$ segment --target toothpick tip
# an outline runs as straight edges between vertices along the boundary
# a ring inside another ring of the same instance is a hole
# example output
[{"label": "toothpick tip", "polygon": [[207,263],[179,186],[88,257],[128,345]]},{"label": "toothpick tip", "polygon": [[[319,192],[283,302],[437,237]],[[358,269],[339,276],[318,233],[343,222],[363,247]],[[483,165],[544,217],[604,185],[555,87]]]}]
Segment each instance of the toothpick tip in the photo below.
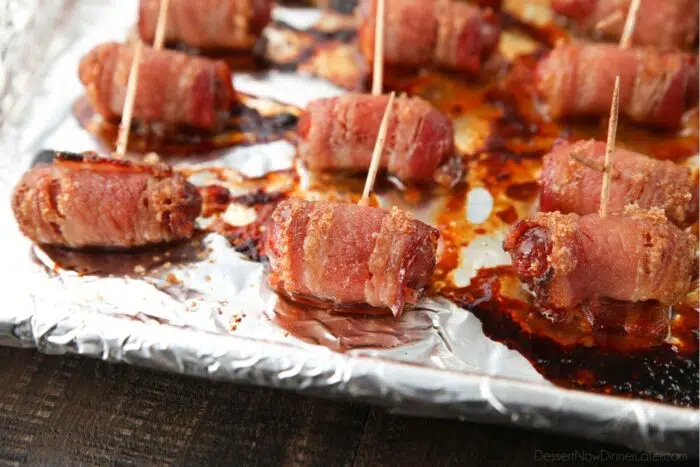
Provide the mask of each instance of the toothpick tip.
[{"label": "toothpick tip", "polygon": [[156,29],[153,46],[154,50],[159,50],[163,47],[165,39],[165,35],[167,24],[167,13],[169,6],[169,0],[160,0],[159,10]]},{"label": "toothpick tip", "polygon": [[599,211],[600,217],[606,217],[608,210],[609,195],[612,176],[612,161],[615,149],[617,125],[618,125],[619,101],[620,76],[616,75],[615,84],[611,106],[609,121],[605,155],[604,170],[605,170],[603,180],[601,191],[601,197]]},{"label": "toothpick tip", "polygon": [[358,203],[361,206],[367,206],[369,203],[369,197],[373,188],[377,173],[379,168],[379,164],[384,151],[384,146],[388,129],[390,117],[393,109],[393,105],[395,96],[395,92],[391,91],[387,104],[378,132],[377,138],[373,152],[362,196]]},{"label": "toothpick tip", "polygon": [[619,46],[624,49],[629,48],[631,45],[636,25],[637,18],[639,9],[640,8],[641,0],[632,0],[623,29],[623,31],[620,39]]},{"label": "toothpick tip", "polygon": [[113,156],[118,159],[123,158],[126,153],[136,95],[138,78],[139,66],[141,60],[142,48],[143,44],[138,38],[135,44],[132,58],[132,62],[128,78],[127,87],[123,110],[118,135],[116,148]]}]

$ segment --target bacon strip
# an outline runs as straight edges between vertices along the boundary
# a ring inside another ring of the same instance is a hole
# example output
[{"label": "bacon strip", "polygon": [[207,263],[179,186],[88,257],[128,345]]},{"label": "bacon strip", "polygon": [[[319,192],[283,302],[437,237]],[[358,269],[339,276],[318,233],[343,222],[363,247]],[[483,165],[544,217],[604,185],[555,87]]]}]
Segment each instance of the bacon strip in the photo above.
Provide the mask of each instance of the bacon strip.
[{"label": "bacon strip", "polygon": [[361,304],[390,308],[395,315],[401,315],[406,304],[415,304],[430,281],[436,262],[436,250],[439,231],[415,219],[395,207],[392,211],[346,204],[297,200],[286,200],[278,205],[266,230],[265,249],[272,269],[267,280],[272,288],[293,298],[309,298],[335,306],[349,306]]},{"label": "bacon strip", "polygon": [[[632,43],[639,45],[651,45],[666,49],[690,49],[698,36],[698,0],[641,0],[636,22]],[[617,42],[621,37],[625,20],[632,0],[552,0],[551,5],[554,11],[571,19],[581,31],[591,34],[596,32],[606,38]],[[615,16],[621,19],[610,23],[601,29],[595,28],[598,24]]]},{"label": "bacon strip", "polygon": [[499,10],[501,8],[502,0],[472,0],[471,3],[478,5],[482,7],[489,7],[495,10]]},{"label": "bacon strip", "polygon": [[[178,42],[205,49],[224,48],[243,50],[252,49],[263,29],[271,20],[272,0],[170,0],[167,18],[166,41],[170,43]],[[160,5],[160,0],[140,0],[138,26],[140,36],[144,42],[151,44],[155,36]]]},{"label": "bacon strip", "polygon": [[633,302],[655,300],[665,304],[678,303],[691,289],[693,277],[697,276],[697,239],[690,233],[682,231],[666,220],[661,209],[645,211],[631,205],[624,214],[600,217],[596,214],[581,216],[574,214],[542,213],[518,223],[504,240],[504,249],[511,254],[516,275],[536,293],[539,304],[555,308],[571,308],[589,299],[604,298]]},{"label": "bacon strip", "polygon": [[[477,74],[481,70],[483,62],[494,52],[499,40],[500,29],[490,9],[483,9],[460,1],[450,0],[385,0],[385,23],[384,60],[387,64],[411,67],[422,67],[435,65],[449,69]],[[361,0],[357,9],[361,22],[359,32],[360,48],[368,62],[373,60],[376,0]]]},{"label": "bacon strip", "polygon": [[[298,150],[301,158],[312,171],[329,170],[367,171],[369,167],[381,120],[388,103],[388,97],[384,95],[351,94],[339,97],[317,100],[310,103],[298,126],[298,133],[300,138]],[[417,97],[410,98],[402,95],[396,98],[388,129],[386,142],[380,166],[404,181],[429,182],[433,181],[437,167],[454,153],[454,139],[452,121],[425,101]]]},{"label": "bacon strip", "polygon": [[[613,158],[613,181],[610,188],[609,210],[613,212],[622,212],[625,206],[633,203],[642,208],[650,208],[655,207],[663,209],[667,218],[680,227],[687,227],[698,220],[697,178],[693,177],[690,170],[668,161],[659,161],[637,153],[617,148]],[[602,172],[588,167],[570,156],[575,153],[602,166],[605,158],[605,143],[592,141],[562,144],[545,156],[541,180],[542,188],[540,206],[541,211],[559,211],[565,213],[588,214],[597,212],[600,204],[600,188],[603,176]]]},{"label": "bacon strip", "polygon": [[697,105],[698,93],[698,62],[693,55],[681,53],[664,53],[648,48],[637,48],[623,49],[611,44],[571,44],[555,48],[537,67],[537,85],[549,108],[550,115],[555,118],[574,116],[608,116],[616,75],[620,75],[620,112],[632,121],[670,128],[679,127],[684,110]]},{"label": "bacon strip", "polygon": [[21,231],[35,243],[75,248],[95,247],[126,248],[177,241],[191,237],[194,230],[194,222],[201,210],[201,198],[195,187],[187,182],[184,176],[162,166],[149,166],[91,156],[59,155],[53,164],[37,166],[26,172],[13,192],[12,207]]},{"label": "bacon strip", "polygon": [[[230,70],[224,62],[188,56],[179,52],[163,50],[157,51],[149,47],[143,47],[133,116],[138,119],[186,125],[203,129],[215,129],[219,123],[219,114],[230,110],[235,98]],[[94,108],[107,119],[117,120],[122,112],[134,49],[125,45],[111,42],[96,47],[82,59],[79,71],[80,80],[85,85],[89,99]]]}]

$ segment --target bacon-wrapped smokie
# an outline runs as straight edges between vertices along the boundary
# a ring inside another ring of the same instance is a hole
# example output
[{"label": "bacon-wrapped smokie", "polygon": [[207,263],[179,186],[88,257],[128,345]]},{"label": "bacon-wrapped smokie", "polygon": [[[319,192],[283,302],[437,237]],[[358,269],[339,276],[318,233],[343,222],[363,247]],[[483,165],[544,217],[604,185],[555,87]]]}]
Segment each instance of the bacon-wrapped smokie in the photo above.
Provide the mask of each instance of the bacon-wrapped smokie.
[{"label": "bacon-wrapped smokie", "polygon": [[[298,148],[299,155],[309,168],[316,171],[331,170],[368,171],[380,124],[388,102],[388,95],[350,94],[339,97],[322,99],[311,102],[298,124],[299,143]],[[384,151],[380,166],[403,181],[426,182],[433,181],[437,167],[454,153],[454,134],[451,120],[425,101],[416,97],[409,98],[403,95],[395,99],[389,123]]]},{"label": "bacon-wrapped smokie", "polygon": [[550,115],[555,118],[574,116],[608,116],[616,75],[620,75],[620,112],[632,121],[669,128],[677,128],[685,110],[698,104],[698,62],[694,55],[677,52],[664,53],[652,48],[632,48],[624,49],[612,44],[575,43],[557,47],[537,66],[537,85],[548,106]]},{"label": "bacon-wrapped smokie", "polygon": [[[482,9],[474,5],[454,0],[385,0],[385,13],[384,62],[388,64],[415,68],[433,66],[476,74],[481,70],[483,62],[494,52],[498,43],[501,28],[490,9]],[[357,9],[362,23],[358,32],[361,50],[367,60],[372,62],[374,50],[374,34],[377,0],[361,0]]]},{"label": "bacon-wrapped smokie", "polygon": [[[268,24],[271,18],[272,0],[171,0],[168,8],[166,33],[165,38],[167,42],[178,42],[205,49],[225,48],[230,49],[247,50],[252,48],[264,27]],[[140,0],[138,26],[140,36],[147,43],[152,43],[155,36],[161,0]]]},{"label": "bacon-wrapped smokie", "polygon": [[[692,47],[698,35],[698,0],[642,0],[637,14],[635,30],[631,42],[638,45],[651,45],[666,49],[686,49]],[[625,22],[632,0],[552,0],[551,5],[554,11],[569,18],[582,32],[599,34],[608,39],[618,41],[622,34]]]},{"label": "bacon-wrapped smokie", "polygon": [[[219,115],[230,110],[235,98],[230,70],[224,62],[189,56],[175,51],[157,50],[143,46],[133,114],[135,119],[172,123],[210,130],[215,129],[220,121]],[[85,85],[89,99],[94,109],[108,119],[118,119],[122,112],[133,54],[133,47],[113,42],[97,46],[81,60],[79,71],[80,80]]]},{"label": "bacon-wrapped smokie", "polygon": [[606,298],[632,302],[654,300],[664,304],[676,304],[691,290],[693,277],[697,275],[697,238],[692,234],[681,230],[666,220],[661,209],[643,210],[630,205],[624,213],[611,215],[601,218],[597,213],[580,216],[576,214],[541,213],[520,222],[513,228],[504,241],[504,249],[510,253],[516,274],[536,295],[539,305],[555,308],[571,308],[589,299]]},{"label": "bacon-wrapped smokie", "polygon": [[436,262],[436,251],[439,231],[415,219],[409,214],[396,208],[390,210],[337,203],[287,200],[278,205],[267,227],[265,238],[265,250],[270,262],[271,271],[267,280],[273,289],[294,298],[310,299],[333,306],[348,306],[366,304],[375,307],[389,308],[396,315],[402,314],[405,304],[415,304],[430,281]]},{"label": "bacon-wrapped smokie", "polygon": [[82,155],[58,154],[52,164],[36,166],[25,173],[14,191],[12,202],[13,211],[21,231],[35,243],[73,248],[129,248],[176,241],[192,237],[194,222],[201,210],[201,198],[195,187],[186,181],[185,177],[164,166],[154,166],[94,157],[90,154]]},{"label": "bacon-wrapped smokie", "polygon": [[[636,204],[643,209],[655,207],[663,209],[667,218],[680,227],[684,228],[698,220],[698,187],[697,180],[688,168],[677,165],[670,161],[659,161],[640,154],[622,149],[617,149],[613,157],[613,175],[607,208],[612,212],[622,212],[627,204]],[[605,143],[590,140],[556,146],[549,154],[544,156],[541,183],[542,187],[540,205],[541,211],[559,211],[565,213],[588,214],[597,212],[599,208],[605,155]],[[578,155],[583,160],[598,165],[593,169],[573,158],[572,154]]]},{"label": "bacon-wrapped smokie", "polygon": [[502,0],[472,0],[469,2],[478,5],[482,7],[489,7],[495,10],[499,10],[501,8]]}]

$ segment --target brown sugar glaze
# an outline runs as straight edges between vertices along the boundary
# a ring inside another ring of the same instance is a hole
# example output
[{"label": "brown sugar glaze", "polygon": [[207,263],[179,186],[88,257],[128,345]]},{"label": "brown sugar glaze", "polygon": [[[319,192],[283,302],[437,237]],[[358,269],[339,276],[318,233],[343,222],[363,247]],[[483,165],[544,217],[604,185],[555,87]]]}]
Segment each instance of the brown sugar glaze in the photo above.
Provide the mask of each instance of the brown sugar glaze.
[{"label": "brown sugar glaze", "polygon": [[[537,61],[555,41],[567,40],[568,34],[556,25],[535,26],[505,15],[503,25],[520,29],[506,38],[513,39],[523,32],[536,39],[525,54],[511,60],[495,60],[488,65],[480,81],[470,81],[449,72],[419,71],[386,68],[384,88],[422,97],[454,119],[456,144],[467,169],[464,180],[447,192],[439,188],[409,186],[400,191],[384,180],[377,187],[378,198],[388,197],[405,208],[420,207],[433,200],[440,206],[431,220],[441,230],[442,244],[430,294],[443,296],[475,314],[481,321],[486,335],[522,353],[542,375],[559,386],[658,400],[682,406],[698,406],[698,311],[695,299],[669,310],[652,303],[635,304],[614,302],[591,303],[576,310],[541,310],[534,307],[509,266],[480,269],[467,287],[455,284],[454,274],[462,262],[461,251],[482,235],[500,236],[513,224],[536,210],[542,156],[559,140],[606,139],[607,118],[552,122],[541,113],[533,79]],[[293,304],[282,298],[276,322],[297,337],[341,351],[365,346],[390,347],[407,343],[390,339],[358,340],[357,333],[379,319],[377,310],[329,310],[304,302]],[[662,132],[620,121],[617,145],[661,159],[668,159],[681,163],[698,152],[698,109],[687,112],[681,129],[675,132]],[[362,187],[362,176],[324,174],[313,178],[311,188],[315,197],[356,200]],[[478,186],[487,189],[494,201],[490,216],[480,225],[467,221],[467,193]],[[332,48],[350,47],[337,41],[325,44],[326,51],[313,51],[306,41],[303,53],[295,55],[286,49],[284,68],[301,68]],[[396,321],[386,315],[380,323],[400,329],[415,316],[409,311]],[[346,63],[342,75],[355,77],[367,72],[366,67],[348,71]],[[342,85],[336,73],[325,77]],[[311,71],[324,77],[323,68]],[[335,319],[333,327],[323,325]]]},{"label": "brown sugar glaze", "polygon": [[[545,378],[563,387],[656,400],[682,406],[698,406],[698,312],[696,295],[668,311],[652,303],[592,303],[575,310],[545,310],[534,307],[508,265],[481,269],[466,287],[455,282],[454,272],[460,268],[462,250],[483,235],[501,236],[512,224],[536,210],[542,155],[550,150],[557,140],[605,139],[608,119],[595,119],[552,122],[540,113],[532,75],[538,59],[553,40],[567,37],[554,27],[548,27],[528,54],[511,61],[497,60],[490,64],[481,84],[450,73],[386,69],[385,88],[423,97],[453,119],[456,132],[456,145],[467,169],[463,181],[451,189],[409,186],[399,190],[383,176],[378,179],[372,205],[388,199],[410,210],[432,202],[439,207],[430,220],[442,231],[440,256],[429,294],[446,297],[480,318],[486,336],[522,353]],[[385,348],[409,344],[429,332],[431,325],[418,310],[410,310],[397,320],[380,310],[362,308],[331,310],[303,300],[290,301],[280,297],[276,322],[290,333],[302,339],[340,351],[366,347]],[[246,226],[230,226],[219,217],[206,228],[226,235],[234,246],[252,259],[262,259],[260,247],[265,220],[280,198],[288,195],[356,202],[362,189],[363,175],[316,174],[303,192],[297,176],[291,171],[256,180],[262,188],[271,182],[270,177],[288,177],[294,187],[275,196],[251,197],[247,203],[220,188],[203,187],[206,216],[219,216],[231,202],[254,207],[258,218]],[[357,62],[347,63],[354,50],[345,38],[320,39],[315,35],[288,30],[288,38],[298,37],[299,50],[263,54],[270,63],[277,61],[278,68],[308,70],[352,89],[367,78],[367,69]],[[681,129],[676,132],[660,132],[621,121],[618,131],[618,145],[661,159],[669,159],[681,163],[698,152],[698,109],[688,112]],[[473,224],[467,220],[467,193],[482,186],[493,198],[492,212],[483,223]],[[342,60],[342,64],[333,68],[334,60]]]},{"label": "brown sugar glaze", "polygon": [[[465,91],[470,85],[462,84],[456,93],[452,88],[454,82],[434,73],[424,73],[412,79],[403,78],[392,82],[392,88],[423,96],[460,121],[464,114],[490,116],[490,111],[496,109],[485,136],[473,151],[465,153],[468,164],[467,187],[486,187],[494,198],[494,208],[485,223],[475,226],[466,221],[464,188],[454,190],[437,218],[445,245],[433,282],[433,293],[441,295],[473,313],[481,320],[485,335],[523,354],[543,376],[559,386],[659,400],[682,406],[698,406],[698,315],[697,298],[669,310],[652,303],[636,304],[610,302],[590,304],[578,310],[562,312],[538,309],[532,304],[509,266],[481,269],[467,287],[456,287],[449,274],[459,266],[459,252],[478,236],[502,231],[535,209],[539,190],[538,177],[542,157],[559,138],[573,141],[590,138],[605,140],[606,121],[547,122],[538,112],[532,77],[536,56],[517,59],[502,82],[476,95]],[[697,109],[687,112],[683,128],[676,133],[663,133],[622,123],[618,131],[618,145],[661,159],[670,159],[680,163],[698,152],[697,113]]]}]

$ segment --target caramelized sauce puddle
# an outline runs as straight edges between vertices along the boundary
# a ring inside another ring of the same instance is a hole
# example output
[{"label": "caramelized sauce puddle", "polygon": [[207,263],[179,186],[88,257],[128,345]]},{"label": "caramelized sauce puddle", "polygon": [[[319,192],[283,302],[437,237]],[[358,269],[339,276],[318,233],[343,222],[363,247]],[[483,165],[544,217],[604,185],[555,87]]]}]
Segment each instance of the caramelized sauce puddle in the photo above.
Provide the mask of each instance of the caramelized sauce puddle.
[{"label": "caramelized sauce puddle", "polygon": [[[123,250],[94,248],[77,250],[51,246],[37,246],[49,259],[55,263],[54,272],[62,269],[76,272],[81,275],[114,276],[138,278],[144,274],[162,267],[167,268],[174,266],[200,261],[205,257],[206,249],[203,245],[201,236],[197,236],[193,239],[172,244],[151,246],[140,248],[132,248]],[[35,260],[45,265],[34,253]]]},{"label": "caramelized sauce puddle", "polygon": [[[510,267],[481,269],[468,287],[455,287],[453,273],[460,265],[460,252],[481,235],[498,235],[536,209],[542,156],[559,140],[605,139],[606,127],[602,121],[551,122],[541,114],[532,79],[537,56],[527,56],[515,61],[502,80],[486,85],[466,81],[453,75],[425,71],[408,75],[404,71],[387,70],[387,88],[423,97],[455,120],[457,147],[467,169],[464,181],[447,193],[424,187],[409,187],[396,195],[409,206],[438,197],[443,201],[434,219],[444,243],[430,293],[444,296],[475,314],[481,321],[486,335],[520,352],[547,379],[562,387],[657,400],[681,406],[698,407],[698,357],[697,310],[688,306],[676,306],[669,320],[669,311],[651,303],[641,304],[609,303],[565,313],[535,309],[527,300]],[[282,300],[276,320],[285,329],[303,339],[342,351],[353,347],[344,341],[347,331],[352,338],[363,325],[357,320],[378,319],[360,315],[350,318],[331,310],[319,310]],[[674,133],[635,127],[623,121],[619,131],[619,145],[661,159],[671,159],[680,163],[698,152],[697,111],[689,111],[683,128]],[[467,192],[478,187],[486,188],[493,198],[493,208],[489,217],[479,225],[467,221]],[[324,174],[316,178],[313,189],[317,193],[346,193],[346,200],[352,202],[359,188],[348,182],[348,176]],[[393,326],[398,332],[404,324],[387,316],[381,326]],[[330,329],[322,323],[334,320],[352,323]],[[515,296],[505,295],[501,283],[508,283]],[[386,347],[384,342],[375,342],[375,347]]]},{"label": "caramelized sauce puddle", "polygon": [[[246,101],[252,103],[256,100],[239,93],[237,102],[227,115],[222,116],[223,122],[220,129],[214,132],[159,123],[151,124],[137,121],[133,123],[128,146],[130,152],[141,153],[156,152],[161,156],[184,155],[210,152],[215,150],[238,145],[258,144],[283,139],[292,139],[294,135],[299,109],[270,101],[267,103],[270,108],[264,112],[258,109],[245,105]],[[77,99],[73,107],[73,112],[80,125],[95,137],[109,149],[115,149],[119,128],[119,122],[106,120],[92,108],[86,96]]]},{"label": "caramelized sauce puddle", "polygon": [[340,309],[318,308],[318,303],[306,301],[297,297],[292,301],[280,295],[275,311],[275,322],[291,334],[307,342],[321,345],[336,351],[345,351],[364,348],[393,348],[422,340],[430,333],[433,327],[431,319],[419,311],[408,311],[397,319],[389,311],[365,306],[349,307]]},{"label": "caramelized sauce puddle", "polygon": [[[522,353],[545,378],[560,386],[610,394],[651,399],[682,406],[698,407],[698,310],[689,306],[675,306],[671,314],[653,304],[636,305],[609,303],[595,309],[581,309],[563,313],[533,308],[509,266],[481,269],[466,288],[454,286],[453,273],[460,265],[460,252],[481,235],[498,235],[535,209],[542,156],[559,140],[605,139],[607,119],[552,122],[541,114],[532,75],[543,48],[537,51],[493,70],[496,79],[485,85],[452,74],[424,71],[420,73],[386,69],[385,88],[423,97],[455,120],[457,147],[467,169],[464,180],[448,192],[420,187],[407,187],[396,195],[410,207],[439,197],[442,206],[434,219],[444,242],[430,293],[444,296],[478,316],[486,335]],[[424,314],[408,312],[398,319],[367,309],[329,310],[280,298],[275,319],[281,327],[302,339],[340,351],[364,347],[385,348],[408,344],[422,338],[432,328]],[[367,84],[367,66],[357,57],[350,36],[298,32],[289,28],[279,37],[292,44],[288,49],[274,49],[274,41],[263,41],[259,53],[278,68],[308,71],[354,90]],[[682,128],[675,132],[662,132],[621,122],[618,131],[618,145],[657,158],[681,162],[698,152],[698,109],[687,112]],[[157,150],[175,153],[201,152],[232,144],[251,142],[256,138],[234,130],[222,136],[222,140],[183,134],[180,138],[153,143],[137,130],[135,142],[138,151]],[[362,187],[362,178],[335,174],[315,175],[311,188],[315,197],[356,202]],[[480,225],[467,222],[467,192],[478,187],[486,188],[494,200],[490,216]],[[515,27],[526,30],[548,45],[565,37],[559,29],[518,24],[506,17]],[[216,188],[206,187],[212,206],[207,215],[217,215],[225,210],[233,197]],[[248,228],[218,227],[248,234],[255,247],[250,257],[260,259],[261,220]],[[95,131],[109,142],[116,137],[116,125],[98,127]],[[378,180],[378,193],[391,194],[397,190],[384,179]],[[75,111],[85,127],[93,118],[82,106]],[[269,208],[273,202],[255,203],[256,213]],[[286,27],[277,24],[278,32]]]},{"label": "caramelized sauce puddle", "polygon": [[640,309],[631,309],[630,304],[606,304],[607,309],[615,314],[610,323],[606,323],[606,316],[591,319],[578,312],[566,313],[572,318],[558,322],[556,315],[547,315],[527,302],[512,297],[507,289],[519,288],[519,284],[510,267],[481,269],[469,286],[462,288],[447,288],[442,291],[444,296],[476,315],[481,320],[486,336],[522,353],[546,379],[562,387],[656,400],[681,406],[698,407],[698,310],[685,305],[674,307],[671,314],[669,339],[668,310],[654,304],[642,304]]}]

